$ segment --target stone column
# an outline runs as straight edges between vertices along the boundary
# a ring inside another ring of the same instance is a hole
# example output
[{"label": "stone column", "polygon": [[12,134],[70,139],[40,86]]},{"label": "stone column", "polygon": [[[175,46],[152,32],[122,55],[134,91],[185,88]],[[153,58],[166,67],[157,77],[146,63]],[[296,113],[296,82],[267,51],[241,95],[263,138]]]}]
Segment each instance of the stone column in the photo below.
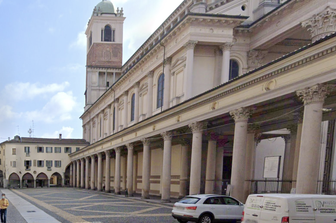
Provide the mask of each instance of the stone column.
[{"label": "stone column", "polygon": [[90,136],[90,142],[91,144],[95,141],[93,140],[94,138],[94,121],[93,118],[90,122],[90,134],[89,132]]},{"label": "stone column", "polygon": [[291,140],[289,152],[289,159],[286,164],[288,171],[285,170],[283,175],[283,179],[286,181],[285,186],[286,184],[288,188],[289,189],[285,190],[290,192],[292,187],[293,187],[294,182],[293,176],[294,168],[294,164],[295,154],[296,150],[300,150],[298,149],[296,149],[297,133],[297,125],[292,125],[287,128],[290,132],[290,140]]},{"label": "stone column", "polygon": [[184,45],[186,49],[186,67],[184,75],[184,100],[187,100],[191,98],[192,96],[192,87],[193,79],[194,53],[194,49],[197,43],[197,41],[189,41]]},{"label": "stone column", "polygon": [[138,123],[139,119],[139,87],[140,83],[138,81],[137,84],[136,82],[134,86],[135,90],[135,96],[134,111],[134,123]]},{"label": "stone column", "polygon": [[165,110],[169,108],[170,98],[170,94],[171,70],[171,63],[172,59],[173,58],[169,57],[165,59],[164,64],[164,93],[163,106],[163,110]]},{"label": "stone column", "polygon": [[148,78],[148,86],[147,103],[147,116],[146,116],[147,118],[152,116],[153,104],[153,77],[154,73],[152,70],[150,73],[149,71]]},{"label": "stone column", "polygon": [[215,194],[222,194],[222,184],[223,178],[222,180],[223,172],[223,162],[224,148],[222,147],[218,147],[216,151],[216,162],[215,179]]},{"label": "stone column", "polygon": [[76,185],[77,183],[76,187],[79,188],[80,188],[80,160],[75,161],[77,162],[76,173],[77,171],[76,176]]},{"label": "stone column", "polygon": [[105,192],[110,192],[110,151],[105,151],[106,162],[105,163]]},{"label": "stone column", "polygon": [[170,132],[165,132],[161,133],[161,137],[162,136],[164,140],[163,157],[162,177],[162,183],[161,181],[162,189],[162,193],[161,200],[164,202],[169,202],[170,200],[170,195],[171,175],[171,157],[172,133]]},{"label": "stone column", "polygon": [[86,161],[85,166],[85,189],[89,189],[89,157],[86,157],[85,160]]},{"label": "stone column", "polygon": [[296,193],[305,194],[313,194],[317,192],[317,184],[319,168],[312,164],[319,163],[320,157],[320,137],[322,117],[322,112],[324,101],[327,95],[331,90],[331,86],[320,84],[318,84],[312,87],[297,91],[297,95],[301,98],[304,103],[304,113],[302,131],[300,151],[298,168]]},{"label": "stone column", "polygon": [[[112,118],[110,116],[111,110],[109,105],[104,115],[104,120],[106,120],[106,134],[108,137],[111,133],[111,129],[110,125],[111,123],[110,119]],[[105,138],[105,135],[104,136]]]},{"label": "stone column", "polygon": [[81,159],[81,172],[80,177],[81,175],[81,180],[80,187],[83,188],[84,188],[84,159]]},{"label": "stone column", "polygon": [[206,169],[206,173],[205,192],[207,194],[212,194],[214,193],[215,179],[215,174],[216,162],[213,161],[216,160],[216,152],[217,142],[214,135],[213,135],[209,137],[208,144],[207,158]]},{"label": "stone column", "polygon": [[193,134],[192,143],[191,162],[190,179],[190,185],[189,194],[191,195],[200,193],[201,176],[202,146],[202,139],[203,123],[199,122],[196,122],[189,125],[191,129]]},{"label": "stone column", "polygon": [[72,182],[73,180],[73,185],[71,186],[76,187],[76,161],[73,161],[73,170],[72,168],[73,172],[72,175],[73,179]]},{"label": "stone column", "polygon": [[99,129],[100,127],[99,122],[98,118],[99,120],[99,115],[98,115],[95,117],[96,121],[96,127],[95,131],[96,129],[95,134],[95,141],[98,141],[99,139]]},{"label": "stone column", "polygon": [[115,151],[116,156],[115,161],[115,194],[120,194],[120,177],[121,169],[120,171],[121,165],[120,166],[121,156],[121,148],[119,147],[120,148],[116,148]]},{"label": "stone column", "polygon": [[104,109],[100,116],[100,121],[101,123],[100,126],[101,124],[100,129],[100,139],[103,139],[105,136],[105,114]]},{"label": "stone column", "polygon": [[124,96],[124,104],[123,119],[123,129],[127,128],[128,122],[128,91],[125,91]]},{"label": "stone column", "polygon": [[293,163],[293,172],[292,177],[293,181],[292,188],[295,188],[296,191],[296,187],[297,177],[298,167],[300,152],[301,137],[302,133],[302,116],[299,116],[297,122],[298,120],[297,127],[297,132],[295,144],[294,160]]},{"label": "stone column", "polygon": [[225,83],[229,81],[230,67],[230,52],[231,48],[233,45],[233,43],[226,43],[221,46],[221,48],[223,53],[222,62],[221,80],[221,84]]},{"label": "stone column", "polygon": [[288,180],[291,180],[292,170],[291,168],[290,170],[291,152],[291,145],[292,140],[290,136],[291,135],[289,135],[282,136],[285,142],[284,160],[283,162],[283,171],[282,178],[284,182],[282,184],[282,193],[290,193],[290,191],[291,187],[289,187]]},{"label": "stone column", "polygon": [[244,192],[245,172],[245,157],[246,153],[247,131],[247,127],[248,119],[251,114],[251,110],[244,108],[240,108],[230,112],[230,116],[231,115],[235,121],[234,141],[233,148],[232,164],[231,179],[231,195],[239,200],[244,201],[244,195],[243,190]]},{"label": "stone column", "polygon": [[73,185],[73,164],[71,161],[70,166],[70,175],[69,173],[70,177],[69,182],[70,183],[70,187],[74,186]]},{"label": "stone column", "polygon": [[119,130],[119,111],[118,113],[119,107],[119,99],[116,99],[115,102],[115,108],[114,110],[115,114],[115,118],[114,122],[115,120],[114,127],[115,125],[115,130],[113,131],[118,132]]},{"label": "stone column", "polygon": [[181,169],[180,180],[180,184],[179,197],[181,198],[187,195],[188,185],[189,176],[188,178],[189,173],[188,169],[190,162],[190,143],[186,142],[185,141],[182,145],[181,150]]},{"label": "stone column", "polygon": [[149,199],[150,183],[150,179],[151,157],[150,144],[150,140],[148,139],[142,139],[143,145],[143,161],[142,180],[142,198],[145,199]]},{"label": "stone column", "polygon": [[91,158],[91,173],[90,177],[91,181],[91,190],[95,190],[95,155],[92,155]]},{"label": "stone column", "polygon": [[102,190],[102,153],[98,153],[97,156],[98,154],[98,177],[97,175],[98,181],[97,190],[100,191]]},{"label": "stone column", "polygon": [[133,144],[129,143],[131,144],[127,144],[128,155],[127,158],[127,184],[128,196],[133,196]]},{"label": "stone column", "polygon": [[246,171],[245,175],[244,192],[244,196],[243,203],[247,198],[248,196],[251,192],[251,184],[253,179],[254,173],[255,163],[255,159],[256,139],[258,134],[259,126],[251,124],[248,126],[247,139],[246,150],[245,163],[245,167]]}]

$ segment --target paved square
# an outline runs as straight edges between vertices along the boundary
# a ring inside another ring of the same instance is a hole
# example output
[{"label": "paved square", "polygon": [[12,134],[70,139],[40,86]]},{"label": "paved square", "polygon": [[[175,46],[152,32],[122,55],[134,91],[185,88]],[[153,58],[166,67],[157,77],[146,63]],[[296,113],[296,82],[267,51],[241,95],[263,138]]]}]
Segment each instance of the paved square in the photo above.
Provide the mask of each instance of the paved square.
[{"label": "paved square", "polygon": [[143,201],[138,198],[127,198],[121,195],[117,195],[101,192],[81,189],[67,188],[34,188],[30,189],[25,189],[11,190],[15,193],[38,207],[61,222],[65,223],[74,222],[83,223],[87,222],[104,223],[109,223],[114,222],[119,223],[130,223],[134,222],[139,223],[150,223],[152,222],[169,223],[178,222],[171,217],[172,205],[168,205],[157,202],[147,202]]}]

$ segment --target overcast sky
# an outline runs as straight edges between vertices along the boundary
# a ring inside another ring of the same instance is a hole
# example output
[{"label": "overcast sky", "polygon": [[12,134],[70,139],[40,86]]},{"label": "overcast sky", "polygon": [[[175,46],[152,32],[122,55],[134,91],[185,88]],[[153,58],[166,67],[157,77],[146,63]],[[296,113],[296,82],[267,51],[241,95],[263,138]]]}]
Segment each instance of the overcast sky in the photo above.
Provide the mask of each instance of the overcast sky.
[{"label": "overcast sky", "polygon": [[[31,127],[34,131],[30,136],[39,137],[57,137],[60,132],[64,138],[82,138],[82,123],[79,118],[84,110],[86,38],[84,32],[93,9],[101,0],[60,0],[56,1],[44,0],[0,0],[0,133],[0,142],[18,135],[25,137],[29,137],[28,131]],[[123,63],[125,63],[136,50],[162,23],[183,0],[113,0],[114,7],[123,7],[125,17],[124,28]]]}]

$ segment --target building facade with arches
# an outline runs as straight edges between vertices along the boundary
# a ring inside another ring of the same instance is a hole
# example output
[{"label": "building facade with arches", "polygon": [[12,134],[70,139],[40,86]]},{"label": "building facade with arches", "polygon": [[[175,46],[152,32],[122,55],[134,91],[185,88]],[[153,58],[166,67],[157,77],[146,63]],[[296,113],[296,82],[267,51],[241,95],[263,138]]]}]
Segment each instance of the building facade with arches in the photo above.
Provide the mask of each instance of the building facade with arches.
[{"label": "building facade with arches", "polygon": [[[264,176],[282,182],[281,192],[314,193],[333,193],[333,183],[336,179],[335,137],[336,99],[335,87],[336,29],[336,0],[230,0],[184,0],[161,25],[126,62],[122,63],[119,51],[122,47],[122,24],[125,18],[123,10],[115,9],[112,2],[104,0],[95,7],[86,31],[88,39],[86,80],[86,106],[82,116],[83,138],[91,144],[77,152],[71,154],[70,184],[75,187],[119,192],[127,190],[129,195],[140,192],[143,198],[158,194],[163,201],[189,194],[206,193],[224,193],[224,189],[233,196],[244,202],[248,194],[254,191],[258,151],[257,146],[260,141],[270,138],[282,138],[285,149],[281,156],[274,160],[282,165],[273,170],[273,160],[267,159],[270,163]],[[115,42],[102,41],[107,23],[115,30]]]},{"label": "building facade with arches", "polygon": [[14,139],[5,141],[0,144],[0,170],[2,173],[1,186],[5,188],[29,188],[44,187],[69,185],[69,167],[70,161],[69,154],[88,145],[86,141],[82,139],[63,139],[60,134],[59,138],[55,139],[39,138],[32,138],[15,136]]}]

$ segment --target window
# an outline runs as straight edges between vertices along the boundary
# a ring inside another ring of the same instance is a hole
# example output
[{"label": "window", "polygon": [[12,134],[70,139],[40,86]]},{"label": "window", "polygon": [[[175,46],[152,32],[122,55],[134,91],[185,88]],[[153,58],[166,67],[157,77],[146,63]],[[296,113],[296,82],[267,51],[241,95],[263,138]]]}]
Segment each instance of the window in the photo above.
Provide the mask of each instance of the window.
[{"label": "window", "polygon": [[46,163],[46,167],[52,167],[52,160],[47,160]]},{"label": "window", "polygon": [[25,160],[24,163],[25,168],[26,166],[26,170],[30,168],[32,164],[31,160]]},{"label": "window", "polygon": [[213,204],[211,205],[216,204],[223,204],[222,201],[223,200],[218,197],[210,197],[212,198],[208,198],[204,203],[205,204]]},{"label": "window", "polygon": [[135,94],[133,94],[131,100],[131,121],[134,121],[135,111]]},{"label": "window", "polygon": [[44,147],[37,147],[37,152],[40,153],[44,153]]},{"label": "window", "polygon": [[111,42],[112,40],[112,31],[110,26],[108,25],[107,24],[104,28],[104,33],[103,31],[104,36],[103,40],[106,42]]},{"label": "window", "polygon": [[[115,107],[113,108],[113,131],[115,131],[115,118],[116,116],[115,115],[116,110]],[[115,106],[115,105],[114,105]]]},{"label": "window", "polygon": [[65,147],[64,149],[64,153],[71,153],[71,147]]},{"label": "window", "polygon": [[10,164],[12,167],[16,167],[16,161],[11,161]]},{"label": "window", "polygon": [[24,151],[26,154],[30,154],[30,147],[24,147]]},{"label": "window", "polygon": [[161,74],[158,80],[157,96],[157,108],[159,108],[163,106],[164,89],[164,74]]},{"label": "window", "polygon": [[106,82],[106,87],[109,87],[109,81]]},{"label": "window", "polygon": [[12,155],[16,155],[16,148],[12,148]]},{"label": "window", "polygon": [[229,205],[239,205],[239,202],[229,197],[224,197],[223,200],[224,204]]},{"label": "window", "polygon": [[239,76],[239,65],[237,61],[235,60],[230,60],[230,67],[229,80],[231,80]]},{"label": "window", "polygon": [[55,147],[54,150],[55,148],[55,153],[61,153],[61,147]]},{"label": "window", "polygon": [[80,147],[76,147],[76,151],[79,151],[80,149]]},{"label": "window", "polygon": [[37,167],[44,167],[44,161],[42,160],[37,160]]},{"label": "window", "polygon": [[61,167],[61,162],[62,161],[59,160],[55,161],[55,167]]},{"label": "window", "polygon": [[52,153],[52,147],[46,147],[46,153]]}]

